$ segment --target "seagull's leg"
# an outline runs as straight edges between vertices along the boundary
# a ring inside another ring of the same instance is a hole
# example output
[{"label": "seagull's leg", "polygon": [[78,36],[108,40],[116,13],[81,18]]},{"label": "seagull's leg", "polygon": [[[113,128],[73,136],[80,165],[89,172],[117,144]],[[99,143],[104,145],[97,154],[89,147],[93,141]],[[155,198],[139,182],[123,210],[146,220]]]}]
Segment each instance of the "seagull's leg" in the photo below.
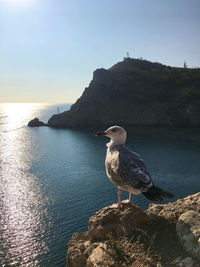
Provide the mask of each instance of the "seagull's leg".
[{"label": "seagull's leg", "polygon": [[120,198],[121,194],[120,187],[118,187],[118,204],[114,204],[108,207],[110,208],[113,209],[111,208],[116,208],[121,209],[122,207],[122,201],[121,203]]},{"label": "seagull's leg", "polygon": [[131,202],[131,197],[132,193],[129,193],[129,202]]},{"label": "seagull's leg", "polygon": [[118,187],[118,208],[119,210],[122,206],[122,202],[121,204],[120,198],[121,194],[120,187]]}]

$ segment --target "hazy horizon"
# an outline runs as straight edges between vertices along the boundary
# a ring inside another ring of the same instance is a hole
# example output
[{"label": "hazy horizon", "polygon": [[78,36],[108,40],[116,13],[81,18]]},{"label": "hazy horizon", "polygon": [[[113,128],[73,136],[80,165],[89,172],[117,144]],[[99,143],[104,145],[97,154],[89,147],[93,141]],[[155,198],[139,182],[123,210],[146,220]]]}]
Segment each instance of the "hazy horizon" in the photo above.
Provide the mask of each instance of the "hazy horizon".
[{"label": "hazy horizon", "polygon": [[28,102],[26,101],[22,102],[24,101],[18,102],[20,101],[14,101],[6,102],[0,101],[0,104],[42,104],[40,105],[44,104],[49,105],[54,105],[58,104],[63,105],[61,104],[65,104],[69,105],[67,104],[72,104],[76,102],[77,101],[71,102],[39,102],[41,101],[33,102]]},{"label": "hazy horizon", "polygon": [[143,58],[153,62],[158,62],[170,66],[183,67],[185,59],[188,67],[200,67],[200,36],[199,31],[200,19],[199,14],[200,2],[196,0],[189,1],[185,0],[167,1],[129,0],[125,2],[120,0],[103,1],[99,2],[90,0],[67,1],[61,0],[57,2],[50,0],[0,0],[0,34],[2,40],[0,44],[0,102],[47,103],[74,103],[81,95],[92,79],[93,71],[98,68],[108,68],[120,61],[129,53],[132,58]]}]

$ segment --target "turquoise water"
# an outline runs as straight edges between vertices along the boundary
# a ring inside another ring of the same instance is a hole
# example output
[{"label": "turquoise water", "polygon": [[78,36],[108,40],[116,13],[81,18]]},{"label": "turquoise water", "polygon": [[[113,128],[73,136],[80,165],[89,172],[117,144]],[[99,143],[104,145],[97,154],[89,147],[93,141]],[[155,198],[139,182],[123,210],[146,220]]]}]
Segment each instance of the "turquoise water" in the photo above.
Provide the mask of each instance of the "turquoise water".
[{"label": "turquoise water", "polygon": [[[59,130],[46,127],[36,128],[25,127],[29,120],[36,116],[45,121],[53,114],[57,112],[57,105],[31,104],[0,104],[0,266],[65,266],[65,261],[68,241],[74,232],[87,230],[88,218],[100,209],[117,201],[117,189],[107,179],[104,167],[104,161],[106,150],[105,144],[109,140],[104,137],[94,137],[95,132],[103,128],[89,128],[80,130],[65,129]],[[142,155],[150,170],[156,184],[172,192],[175,196],[174,200],[199,191],[200,185],[200,129],[140,127],[127,127],[128,135],[127,145],[133,150]],[[148,207],[149,201],[140,195],[133,197],[134,203],[144,208]],[[71,105],[59,105],[61,111],[68,109]],[[122,198],[128,198],[128,193],[124,192]]]}]

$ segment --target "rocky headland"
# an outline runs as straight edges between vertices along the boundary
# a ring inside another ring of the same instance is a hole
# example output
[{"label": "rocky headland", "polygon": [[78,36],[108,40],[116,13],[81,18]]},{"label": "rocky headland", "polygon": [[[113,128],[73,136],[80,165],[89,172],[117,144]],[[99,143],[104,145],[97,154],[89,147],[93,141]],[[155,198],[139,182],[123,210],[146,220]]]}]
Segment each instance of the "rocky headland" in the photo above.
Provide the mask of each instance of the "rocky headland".
[{"label": "rocky headland", "polygon": [[106,267],[129,267],[146,267],[150,266],[161,267],[200,267],[200,192],[178,200],[176,202],[165,204],[151,204],[146,211],[132,204],[124,203],[121,210],[115,209],[108,207],[102,209],[89,219],[88,231],[74,234],[68,244],[67,263],[67,267]]},{"label": "rocky headland", "polygon": [[99,125],[155,125],[178,126],[200,126],[200,69],[181,68],[166,66],[159,63],[153,63],[146,60],[139,59],[125,58],[123,61],[118,63],[107,70],[102,68],[94,71],[93,78],[89,85],[84,91],[81,97],[72,106],[70,110],[59,114],[54,115],[48,120],[48,125],[52,127],[63,128]]}]

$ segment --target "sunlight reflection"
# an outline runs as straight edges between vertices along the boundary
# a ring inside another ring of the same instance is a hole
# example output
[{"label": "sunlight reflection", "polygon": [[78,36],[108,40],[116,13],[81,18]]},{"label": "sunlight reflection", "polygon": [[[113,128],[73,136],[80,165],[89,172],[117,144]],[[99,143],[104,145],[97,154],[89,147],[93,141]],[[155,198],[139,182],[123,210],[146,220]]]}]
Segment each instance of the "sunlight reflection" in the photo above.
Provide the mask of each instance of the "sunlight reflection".
[{"label": "sunlight reflection", "polygon": [[6,104],[2,104],[3,115],[4,113],[5,118],[7,126],[7,127],[5,130],[15,129],[23,126],[24,125],[27,118],[28,117],[30,117],[31,113],[32,113],[34,108],[36,105],[37,104],[27,103],[4,103]]},{"label": "sunlight reflection", "polygon": [[[2,251],[5,256],[4,262],[2,266],[6,266],[10,259],[15,259],[16,262],[11,263],[15,266],[22,262],[21,266],[25,266],[29,261],[37,265],[37,256],[48,251],[48,246],[43,241],[43,236],[48,234],[46,225],[50,223],[50,219],[48,216],[48,212],[46,207],[48,203],[48,199],[44,195],[43,190],[37,179],[30,171],[31,164],[34,159],[34,151],[32,150],[29,132],[25,131],[25,128],[17,131],[6,131],[0,133],[0,206],[2,215],[0,218],[0,251]],[[5,104],[3,113],[7,115],[7,123],[6,129],[15,129],[21,125],[19,124],[30,116],[33,108],[33,104]]]}]

